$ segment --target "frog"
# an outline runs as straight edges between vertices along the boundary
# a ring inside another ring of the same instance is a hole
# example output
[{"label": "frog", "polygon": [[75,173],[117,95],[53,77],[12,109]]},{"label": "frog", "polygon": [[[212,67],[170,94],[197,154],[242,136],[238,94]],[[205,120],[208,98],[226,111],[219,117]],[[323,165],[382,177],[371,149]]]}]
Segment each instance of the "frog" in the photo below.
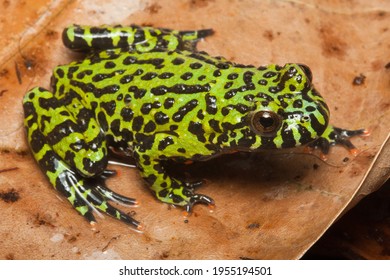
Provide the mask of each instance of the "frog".
[{"label": "frog", "polygon": [[213,56],[197,49],[197,42],[213,34],[213,29],[204,29],[183,31],[171,29],[137,25],[123,26],[83,26],[74,24],[64,29],[62,36],[64,46],[73,51],[84,53],[84,58],[54,68],[51,80],[51,91],[41,87],[34,87],[26,93],[23,100],[24,124],[29,145],[33,156],[50,183],[92,225],[96,224],[95,214],[104,213],[137,229],[143,228],[141,223],[117,207],[115,203],[133,206],[140,204],[137,200],[112,191],[106,184],[107,179],[116,175],[116,171],[108,169],[109,156],[116,152],[133,159],[140,174],[158,201],[184,208],[186,213],[191,213],[194,205],[203,204],[213,207],[215,202],[212,198],[196,191],[203,181],[189,181],[177,178],[167,172],[167,164],[171,161],[181,163],[205,161],[220,155],[235,152],[249,153],[264,150],[292,148],[303,146],[320,150],[321,154],[327,155],[332,145],[342,145],[352,153],[358,151],[349,138],[367,134],[365,129],[347,130],[329,124],[330,111],[324,99],[314,87],[312,72],[307,65],[300,63],[287,63],[282,66],[275,64],[256,66],[237,63],[220,56]]}]

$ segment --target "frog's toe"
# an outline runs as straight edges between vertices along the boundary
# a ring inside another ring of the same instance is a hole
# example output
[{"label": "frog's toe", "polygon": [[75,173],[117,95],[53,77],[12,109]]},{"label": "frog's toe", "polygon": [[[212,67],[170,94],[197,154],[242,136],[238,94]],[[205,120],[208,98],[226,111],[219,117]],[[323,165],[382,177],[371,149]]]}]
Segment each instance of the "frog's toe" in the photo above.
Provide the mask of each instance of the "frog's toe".
[{"label": "frog's toe", "polygon": [[116,176],[118,173],[117,171],[113,170],[105,169],[107,170],[104,170],[102,174],[100,176],[101,178],[108,179],[108,178]]},{"label": "frog's toe", "polygon": [[215,206],[215,201],[211,198],[205,195],[199,194],[193,194],[193,195],[189,197],[188,203],[184,206],[185,208],[186,215],[189,215],[192,211],[194,205],[199,203],[208,205],[212,210]]},{"label": "frog's toe", "polygon": [[194,191],[194,190],[202,185],[203,185],[204,181],[203,180],[199,180],[197,181],[189,182],[185,182],[184,185],[185,185],[185,189],[192,191],[190,192]]},{"label": "frog's toe", "polygon": [[140,230],[141,224],[139,222],[127,214],[113,206],[107,201],[111,200],[120,204],[129,205],[137,205],[138,203],[135,199],[126,197],[112,191],[106,186],[105,181],[105,176],[95,178],[91,179],[84,179],[85,183],[81,192],[88,195],[87,196],[83,195],[91,207],[119,220],[124,222]]},{"label": "frog's toe", "polygon": [[136,199],[127,197],[119,194],[109,189],[105,184],[106,183],[96,184],[95,187],[98,192],[105,198],[109,200],[113,201],[120,204],[135,206],[139,205],[138,201]]}]

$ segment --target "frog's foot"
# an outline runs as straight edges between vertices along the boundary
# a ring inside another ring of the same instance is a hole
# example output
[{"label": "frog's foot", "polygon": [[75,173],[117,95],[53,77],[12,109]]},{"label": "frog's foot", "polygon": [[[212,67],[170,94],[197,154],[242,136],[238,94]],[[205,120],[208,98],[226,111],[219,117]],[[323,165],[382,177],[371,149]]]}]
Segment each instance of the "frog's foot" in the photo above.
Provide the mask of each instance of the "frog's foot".
[{"label": "frog's foot", "polygon": [[187,202],[188,203],[184,205],[185,211],[185,215],[187,215],[191,214],[194,205],[199,203],[207,205],[210,209],[214,209],[215,205],[215,201],[211,198],[208,196],[201,194],[194,193],[195,189],[204,183],[204,181],[196,181],[194,182],[188,183],[184,183],[185,187],[190,192],[188,196]]},{"label": "frog's foot", "polygon": [[189,215],[192,211],[194,205],[199,203],[208,205],[210,208],[214,208],[215,204],[214,200],[206,195],[200,194],[194,192],[196,187],[200,186],[204,181],[199,181],[188,183],[183,183],[173,178],[172,180],[171,188],[167,188],[160,190],[157,194],[158,199],[164,202],[184,207],[185,211],[185,215]]},{"label": "frog's foot", "polygon": [[138,205],[137,200],[123,196],[109,189],[106,185],[105,181],[107,178],[116,175],[115,171],[106,170],[100,175],[90,178],[84,178],[70,170],[64,170],[59,175],[55,185],[56,189],[61,193],[66,196],[75,209],[85,217],[93,226],[96,222],[93,212],[99,213],[99,211],[126,223],[138,229],[141,229],[141,224],[130,216],[108,203],[110,200],[125,205]]},{"label": "frog's foot", "polygon": [[184,206],[185,210],[185,216],[187,216],[192,213],[193,206],[198,203],[206,204],[210,209],[214,209],[215,205],[215,203],[213,199],[205,195],[199,194],[193,194],[189,199],[187,204]]},{"label": "frog's foot", "polygon": [[182,49],[191,51],[196,52],[196,46],[198,41],[206,37],[210,36],[214,34],[214,31],[211,29],[201,29],[203,30],[185,31],[179,31],[179,36],[181,37],[182,43],[182,44],[178,46],[178,49]]},{"label": "frog's foot", "polygon": [[349,138],[356,136],[368,136],[369,132],[365,129],[351,130],[343,129],[331,126],[329,126],[322,135],[322,136],[317,139],[313,142],[307,146],[314,149],[318,148],[323,153],[322,158],[326,160],[326,156],[329,152],[331,146],[336,145],[341,145],[348,149],[351,154],[357,155],[358,150],[352,143]]}]

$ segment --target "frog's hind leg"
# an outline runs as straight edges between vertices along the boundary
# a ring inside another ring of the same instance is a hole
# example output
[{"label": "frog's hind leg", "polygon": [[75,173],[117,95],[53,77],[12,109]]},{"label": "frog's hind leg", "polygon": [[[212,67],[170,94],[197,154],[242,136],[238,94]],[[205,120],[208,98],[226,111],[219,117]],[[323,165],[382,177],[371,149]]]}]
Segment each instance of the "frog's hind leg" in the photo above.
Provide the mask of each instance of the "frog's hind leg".
[{"label": "frog's hind leg", "polygon": [[[80,172],[78,168],[71,164],[77,159],[77,155],[72,154],[72,149],[80,150],[81,146],[85,149],[88,145],[81,139],[72,133],[80,133],[79,128],[72,123],[71,116],[59,103],[52,93],[42,88],[35,88],[26,94],[23,103],[25,115],[25,126],[30,146],[34,157],[54,188],[67,198],[76,210],[81,214],[91,223],[95,222],[93,212],[99,210],[137,228],[140,228],[140,223],[128,215],[109,204],[108,201],[111,200],[130,205],[136,204],[135,200],[117,194],[108,189],[105,184],[105,179],[115,174],[111,171],[105,170],[106,166],[101,164],[99,158],[95,157],[99,161],[98,168],[99,172],[95,174],[91,173],[92,169]],[[85,159],[84,163],[89,167],[93,166],[93,162]],[[93,146],[99,147],[98,143],[94,142]]]},{"label": "frog's hind leg", "polygon": [[[122,196],[108,189],[105,183],[106,176],[101,175],[91,178],[84,178],[74,172],[62,161],[55,155],[51,155],[51,161],[43,162],[39,161],[41,168],[48,171],[45,172],[50,181],[57,191],[67,198],[74,208],[88,220],[93,225],[96,221],[93,213],[99,214],[98,210],[99,210],[138,229],[141,227],[140,223],[125,213],[111,205],[107,200],[112,200],[123,204],[132,205],[136,205],[136,200]],[[50,170],[47,165],[57,166],[55,170]]]},{"label": "frog's hind leg", "polygon": [[185,31],[174,30],[162,28],[144,27],[135,25],[127,26],[102,26],[96,27],[76,25],[72,25],[63,30],[62,36],[63,42],[67,48],[77,51],[88,52],[92,50],[104,50],[120,48],[132,51],[136,50],[140,52],[161,51],[187,50],[192,51],[196,51],[196,43],[201,39],[213,34],[213,29],[208,29]]}]

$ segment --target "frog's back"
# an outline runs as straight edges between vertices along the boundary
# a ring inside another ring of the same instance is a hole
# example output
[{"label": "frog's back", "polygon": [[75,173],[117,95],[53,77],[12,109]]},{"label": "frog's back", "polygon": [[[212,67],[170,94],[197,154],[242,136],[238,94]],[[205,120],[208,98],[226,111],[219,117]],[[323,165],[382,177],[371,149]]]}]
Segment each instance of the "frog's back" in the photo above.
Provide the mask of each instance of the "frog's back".
[{"label": "frog's back", "polygon": [[132,116],[155,115],[157,108],[159,113],[155,118],[159,119],[156,125],[162,125],[170,119],[179,124],[185,114],[190,113],[192,107],[210,113],[216,111],[219,100],[225,97],[225,93],[233,86],[234,80],[248,72],[254,73],[255,68],[236,65],[226,61],[222,58],[213,58],[204,53],[195,54],[187,51],[153,52],[148,53],[126,52],[117,49],[102,52],[95,54],[84,60],[66,65],[57,67],[54,71],[53,87],[59,98],[64,98],[69,95],[78,96],[85,107],[105,110],[105,116],[121,115],[126,121]]}]

